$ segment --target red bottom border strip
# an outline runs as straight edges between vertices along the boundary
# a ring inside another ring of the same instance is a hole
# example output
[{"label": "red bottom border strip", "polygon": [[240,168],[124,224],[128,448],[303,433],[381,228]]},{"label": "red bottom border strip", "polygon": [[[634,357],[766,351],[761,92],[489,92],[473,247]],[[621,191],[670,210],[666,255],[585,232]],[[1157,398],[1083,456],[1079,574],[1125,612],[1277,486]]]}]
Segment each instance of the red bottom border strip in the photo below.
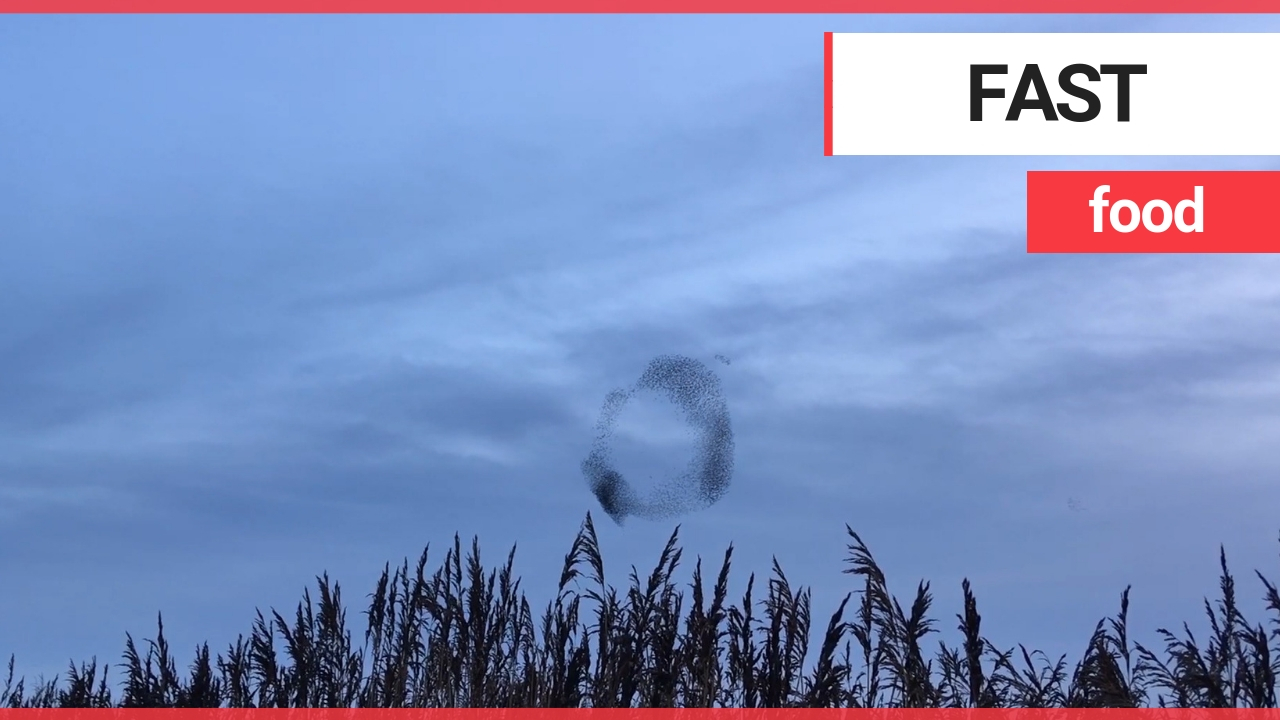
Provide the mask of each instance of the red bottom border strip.
[{"label": "red bottom border strip", "polygon": [[154,720],[562,720],[808,720],[1280,720],[1280,710],[1270,709],[1152,709],[52,709],[0,710],[0,720],[71,720],[80,718],[104,720],[123,720],[139,718]]}]

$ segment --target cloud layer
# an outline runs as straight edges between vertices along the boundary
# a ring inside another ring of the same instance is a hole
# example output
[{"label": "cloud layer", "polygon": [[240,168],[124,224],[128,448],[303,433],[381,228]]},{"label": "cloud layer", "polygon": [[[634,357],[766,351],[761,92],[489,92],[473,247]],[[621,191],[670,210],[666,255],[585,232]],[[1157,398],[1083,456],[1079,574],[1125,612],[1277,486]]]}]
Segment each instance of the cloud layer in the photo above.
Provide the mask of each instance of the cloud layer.
[{"label": "cloud layer", "polygon": [[[732,540],[745,571],[778,560],[822,602],[850,590],[839,573],[844,522],[860,531],[903,587],[930,576],[944,605],[964,574],[973,579],[996,638],[1070,652],[1130,582],[1143,626],[1173,624],[1195,613],[1223,541],[1241,569],[1273,563],[1280,392],[1280,266],[1272,257],[1031,257],[1024,252],[1025,171],[1034,168],[1264,168],[1268,158],[822,158],[820,32],[824,30],[1267,30],[1272,18],[877,17],[773,18],[14,18],[0,32],[0,92],[12,100],[0,119],[0,315],[0,568],[30,591],[3,594],[4,646],[30,671],[60,672],[68,656],[110,655],[163,611],[174,644],[230,642],[259,606],[287,606],[319,571],[364,588],[385,561],[473,532],[495,553],[516,542],[529,590],[548,589],[579,520],[598,504],[581,477],[603,399],[663,354],[693,358],[714,369],[733,419],[733,492],[681,520],[690,553],[717,554]],[[600,531],[612,568],[652,563],[672,523],[640,519]],[[655,436],[636,441],[663,458],[675,441]]]}]

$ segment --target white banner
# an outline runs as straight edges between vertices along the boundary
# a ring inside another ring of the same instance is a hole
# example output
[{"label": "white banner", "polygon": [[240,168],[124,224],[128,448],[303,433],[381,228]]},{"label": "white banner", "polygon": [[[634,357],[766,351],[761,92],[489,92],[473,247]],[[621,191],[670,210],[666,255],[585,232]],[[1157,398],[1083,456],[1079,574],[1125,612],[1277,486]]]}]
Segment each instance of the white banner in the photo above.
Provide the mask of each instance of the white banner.
[{"label": "white banner", "polygon": [[831,33],[827,45],[827,148],[834,155],[1280,155],[1280,35],[1227,33],[1153,34],[1105,33],[1079,34],[1008,33],[966,34]]}]

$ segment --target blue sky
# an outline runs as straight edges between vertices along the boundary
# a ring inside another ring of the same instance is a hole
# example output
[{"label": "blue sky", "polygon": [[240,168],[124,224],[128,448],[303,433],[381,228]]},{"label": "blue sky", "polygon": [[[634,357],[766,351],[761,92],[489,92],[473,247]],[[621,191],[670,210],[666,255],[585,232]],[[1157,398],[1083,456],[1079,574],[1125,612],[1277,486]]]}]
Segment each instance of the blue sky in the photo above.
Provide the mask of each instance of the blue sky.
[{"label": "blue sky", "polygon": [[[932,579],[944,628],[959,607],[959,580],[971,578],[992,639],[1076,654],[1127,583],[1134,584],[1133,623],[1145,632],[1195,616],[1214,579],[1217,543],[1225,543],[1247,598],[1257,597],[1253,567],[1275,574],[1280,501],[1280,261],[1264,256],[1027,256],[1023,231],[1027,168],[1274,168],[1273,158],[826,158],[822,156],[822,31],[1263,31],[1280,29],[1274,17],[6,17],[0,23],[0,650],[30,675],[62,671],[68,658],[118,658],[126,632],[149,634],[159,610],[178,650],[207,639],[218,649],[247,629],[255,607],[291,607],[314,576],[328,570],[357,601],[385,563],[476,533],[495,562],[513,542],[529,593],[540,603],[585,512],[595,511],[612,579],[653,562],[674,522],[607,522],[579,471],[605,394],[635,381],[652,357],[675,352],[704,360],[720,374],[736,433],[736,477],[722,502],[680,519],[688,553],[715,557],[736,543],[739,585],[776,555],[795,582],[812,585],[821,613],[852,587],[840,573],[846,522],[866,538],[901,594]],[[638,425],[655,463],[680,450],[668,428]]]}]

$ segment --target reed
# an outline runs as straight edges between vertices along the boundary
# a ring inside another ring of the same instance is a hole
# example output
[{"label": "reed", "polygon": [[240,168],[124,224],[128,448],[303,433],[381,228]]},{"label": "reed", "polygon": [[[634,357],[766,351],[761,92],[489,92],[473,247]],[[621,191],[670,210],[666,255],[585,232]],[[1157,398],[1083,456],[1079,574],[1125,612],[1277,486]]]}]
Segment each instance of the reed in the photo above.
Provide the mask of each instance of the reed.
[{"label": "reed", "polygon": [[1188,623],[1175,630],[1158,629],[1161,646],[1147,648],[1129,639],[1129,589],[1122,591],[1117,614],[1100,620],[1075,663],[1023,647],[999,648],[985,637],[977,600],[967,579],[961,586],[963,604],[951,642],[932,613],[933,590],[923,581],[905,605],[888,590],[885,575],[862,539],[848,527],[847,572],[856,588],[814,626],[809,589],[793,585],[775,560],[766,580],[750,575],[740,600],[728,597],[733,548],[728,548],[712,576],[697,558],[687,587],[675,580],[683,559],[677,527],[647,576],[632,569],[622,588],[609,583],[592,518],[588,514],[564,559],[557,593],[536,611],[513,572],[514,548],[499,566],[485,567],[476,540],[466,550],[458,537],[430,570],[429,548],[415,562],[385,567],[357,624],[348,620],[340,586],[322,574],[291,613],[258,612],[246,633],[216,654],[202,643],[187,664],[179,666],[158,619],[154,638],[138,642],[127,634],[120,664],[72,663],[65,676],[31,684],[16,676],[12,656],[0,692],[0,707],[824,707],[1275,707],[1280,635],[1280,590],[1257,572],[1269,616],[1265,623],[1246,619],[1237,604],[1235,580],[1221,551],[1218,597],[1203,604],[1208,635],[1198,639]]}]

